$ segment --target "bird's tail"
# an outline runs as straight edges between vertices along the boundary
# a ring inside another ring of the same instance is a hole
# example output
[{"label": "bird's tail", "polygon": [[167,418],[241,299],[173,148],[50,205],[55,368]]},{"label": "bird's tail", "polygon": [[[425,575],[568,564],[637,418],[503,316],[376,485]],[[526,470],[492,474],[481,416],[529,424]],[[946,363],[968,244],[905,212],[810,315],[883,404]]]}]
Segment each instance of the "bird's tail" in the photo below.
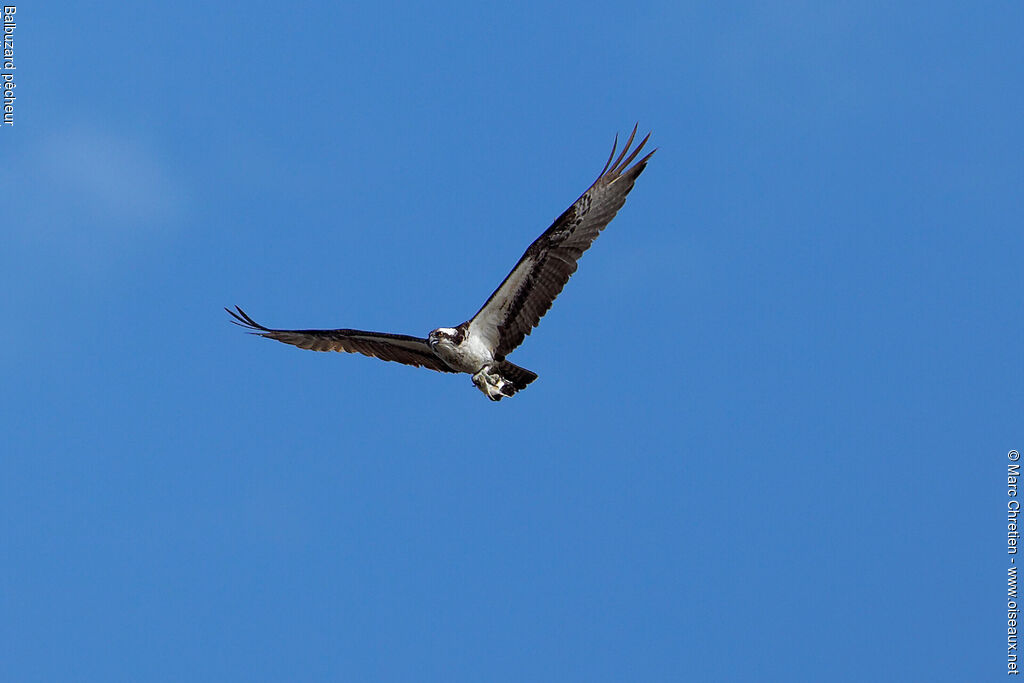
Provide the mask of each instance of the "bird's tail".
[{"label": "bird's tail", "polygon": [[[500,376],[512,385],[516,391],[524,389],[539,376],[536,373],[518,366],[506,360],[493,364],[493,369],[497,371]],[[505,395],[511,395],[515,393],[514,391]]]}]

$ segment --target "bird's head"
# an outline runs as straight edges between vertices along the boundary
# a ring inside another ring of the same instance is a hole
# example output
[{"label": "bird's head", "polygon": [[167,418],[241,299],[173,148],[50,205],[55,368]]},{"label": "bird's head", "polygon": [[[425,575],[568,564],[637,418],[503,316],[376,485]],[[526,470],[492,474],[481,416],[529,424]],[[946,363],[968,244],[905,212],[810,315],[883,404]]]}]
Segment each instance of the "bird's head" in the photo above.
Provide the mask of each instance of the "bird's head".
[{"label": "bird's head", "polygon": [[464,334],[456,328],[439,328],[432,331],[428,337],[428,344],[433,350],[439,344],[450,347],[456,346],[462,342]]}]

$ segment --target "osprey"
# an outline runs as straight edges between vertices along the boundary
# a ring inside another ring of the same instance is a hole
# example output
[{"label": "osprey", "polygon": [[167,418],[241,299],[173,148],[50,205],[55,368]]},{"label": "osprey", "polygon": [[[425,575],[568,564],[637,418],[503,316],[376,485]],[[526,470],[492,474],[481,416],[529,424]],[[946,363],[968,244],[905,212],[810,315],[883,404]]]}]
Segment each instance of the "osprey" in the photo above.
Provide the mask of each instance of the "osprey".
[{"label": "osprey", "polygon": [[498,401],[523,389],[537,378],[538,374],[509,362],[506,358],[538,324],[577,267],[577,261],[619,210],[654,150],[630,166],[648,140],[650,133],[630,152],[638,127],[634,128],[619,157],[615,158],[617,138],[605,166],[597,179],[527,250],[511,272],[474,317],[455,327],[442,327],[431,331],[427,338],[347,329],[323,330],[288,330],[267,328],[256,322],[239,307],[225,310],[234,318],[232,322],[248,329],[254,334],[310,350],[356,353],[442,372],[471,373],[473,382],[491,401]]}]

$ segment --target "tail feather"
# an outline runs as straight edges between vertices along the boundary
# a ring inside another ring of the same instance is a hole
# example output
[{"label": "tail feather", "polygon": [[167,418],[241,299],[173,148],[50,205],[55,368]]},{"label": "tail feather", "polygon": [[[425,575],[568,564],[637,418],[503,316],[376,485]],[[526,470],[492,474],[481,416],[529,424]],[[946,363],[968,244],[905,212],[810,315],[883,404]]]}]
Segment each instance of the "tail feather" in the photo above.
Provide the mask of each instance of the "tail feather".
[{"label": "tail feather", "polygon": [[498,372],[506,381],[511,382],[516,391],[525,389],[527,385],[537,379],[538,375],[531,371],[505,360],[493,365]]}]

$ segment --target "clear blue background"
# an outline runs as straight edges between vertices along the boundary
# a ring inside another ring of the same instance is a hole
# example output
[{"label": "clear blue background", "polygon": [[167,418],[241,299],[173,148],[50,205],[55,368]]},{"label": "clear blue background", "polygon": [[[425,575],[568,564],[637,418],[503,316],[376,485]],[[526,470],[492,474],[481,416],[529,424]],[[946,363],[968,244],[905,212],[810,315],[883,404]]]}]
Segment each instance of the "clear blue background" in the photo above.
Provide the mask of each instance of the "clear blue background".
[{"label": "clear blue background", "polygon": [[[16,127],[0,129],[0,450],[0,629],[0,679],[7,681],[836,681],[985,680],[1005,676],[1005,452],[1024,447],[1022,338],[1024,10],[1020,3],[512,3],[329,3],[303,7],[280,3],[18,6]],[[540,326],[512,358],[541,378],[516,398],[492,405],[462,376],[446,376],[355,356],[307,352],[241,334],[220,307],[240,303],[258,320],[279,327],[351,327],[420,334],[470,317],[535,237],[595,178],[613,140],[637,121],[659,149],[627,202]]]}]

